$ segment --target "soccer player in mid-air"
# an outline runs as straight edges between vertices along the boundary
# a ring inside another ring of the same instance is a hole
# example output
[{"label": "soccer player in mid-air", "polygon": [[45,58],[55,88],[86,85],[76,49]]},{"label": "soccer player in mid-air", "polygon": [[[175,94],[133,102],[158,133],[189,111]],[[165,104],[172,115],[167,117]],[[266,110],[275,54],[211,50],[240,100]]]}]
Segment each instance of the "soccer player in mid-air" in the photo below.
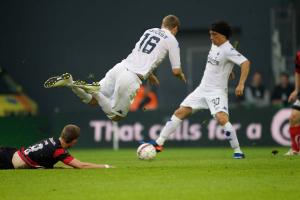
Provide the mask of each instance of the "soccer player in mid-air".
[{"label": "soccer player in mid-air", "polygon": [[298,51],[296,55],[295,64],[295,87],[294,91],[290,94],[288,101],[290,102],[294,102],[293,106],[292,107],[292,111],[290,117],[290,126],[289,130],[291,143],[291,148],[285,155],[287,156],[300,155],[300,102],[299,98],[300,82],[300,51]]},{"label": "soccer player in mid-air", "polygon": [[59,138],[47,138],[40,141],[26,148],[23,147],[19,149],[12,147],[0,147],[0,169],[26,169],[49,168],[53,168],[55,164],[59,161],[63,162],[64,164],[74,168],[82,169],[87,168],[111,168],[111,166],[106,164],[98,164],[83,162],[75,158],[69,154],[68,149],[76,144],[80,134],[80,129],[77,125],[69,124],[64,127]]},{"label": "soccer player in mid-air", "polygon": [[72,76],[68,73],[48,79],[44,84],[46,88],[66,86],[70,88],[83,102],[92,105],[99,105],[107,116],[109,118],[114,121],[118,121],[126,116],[129,110],[131,102],[132,102],[143,80],[149,79],[150,83],[158,85],[159,83],[158,79],[152,72],[157,68],[159,64],[168,53],[172,68],[173,75],[184,81],[186,81],[184,73],[182,72],[180,58],[180,51],[178,43],[175,37],[180,27],[180,22],[177,16],[169,15],[163,18],[161,28],[154,28],[146,30],[136,44],[132,52],[128,57],[108,71],[103,79],[98,83],[89,84],[79,81],[73,81]]},{"label": "soccer player in mid-air", "polygon": [[224,133],[234,151],[233,157],[239,159],[246,157],[242,151],[241,151],[235,130],[229,120],[228,101],[228,80],[234,65],[240,65],[241,71],[239,82],[234,93],[238,96],[243,95],[245,82],[247,78],[250,68],[250,61],[242,55],[233,47],[229,41],[229,37],[231,36],[232,32],[230,25],[226,22],[222,21],[217,22],[212,24],[209,30],[210,38],[212,42],[211,48],[208,54],[206,66],[202,80],[200,84],[192,93],[188,95],[180,105],[180,106],[174,113],[170,120],[166,124],[162,130],[157,140],[151,142],[155,147],[158,152],[163,150],[163,146],[168,137],[179,127],[182,121],[196,111],[203,109],[209,109],[212,115],[224,129]]}]

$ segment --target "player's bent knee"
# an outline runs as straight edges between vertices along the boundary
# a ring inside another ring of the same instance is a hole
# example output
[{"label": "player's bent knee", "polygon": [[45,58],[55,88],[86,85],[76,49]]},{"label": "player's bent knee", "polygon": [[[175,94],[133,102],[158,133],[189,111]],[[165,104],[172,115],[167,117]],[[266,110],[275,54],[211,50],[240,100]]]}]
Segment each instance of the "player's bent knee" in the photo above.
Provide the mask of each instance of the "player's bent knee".
[{"label": "player's bent knee", "polygon": [[220,125],[224,126],[229,120],[228,115],[226,113],[222,112],[216,114],[216,119]]},{"label": "player's bent knee", "polygon": [[182,107],[182,106],[178,108],[174,113],[174,115],[180,119],[184,119],[191,115],[192,113],[192,108],[188,107]]},{"label": "player's bent knee", "polygon": [[218,123],[222,126],[223,126],[229,121],[227,119],[221,118],[216,120],[218,121]]}]

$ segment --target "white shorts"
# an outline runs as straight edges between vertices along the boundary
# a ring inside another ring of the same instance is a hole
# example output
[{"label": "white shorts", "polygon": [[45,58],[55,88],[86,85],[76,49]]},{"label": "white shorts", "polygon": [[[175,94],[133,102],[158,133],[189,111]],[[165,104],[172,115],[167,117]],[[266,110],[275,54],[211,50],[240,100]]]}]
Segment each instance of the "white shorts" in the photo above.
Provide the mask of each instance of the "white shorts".
[{"label": "white shorts", "polygon": [[202,109],[209,109],[213,117],[216,113],[220,112],[224,112],[228,114],[229,114],[228,107],[228,97],[227,90],[225,89],[205,89],[198,86],[195,90],[186,97],[180,105],[180,106],[189,107],[193,108],[193,112],[195,112]]},{"label": "white shorts", "polygon": [[[123,117],[125,117],[129,111],[130,106],[136,95],[137,91],[142,83],[142,82],[136,74],[128,70],[122,63],[118,63],[111,69],[107,72],[105,76],[100,82],[100,92],[107,97],[110,101],[112,108],[113,114]],[[107,113],[107,114],[111,116],[111,113]]]}]

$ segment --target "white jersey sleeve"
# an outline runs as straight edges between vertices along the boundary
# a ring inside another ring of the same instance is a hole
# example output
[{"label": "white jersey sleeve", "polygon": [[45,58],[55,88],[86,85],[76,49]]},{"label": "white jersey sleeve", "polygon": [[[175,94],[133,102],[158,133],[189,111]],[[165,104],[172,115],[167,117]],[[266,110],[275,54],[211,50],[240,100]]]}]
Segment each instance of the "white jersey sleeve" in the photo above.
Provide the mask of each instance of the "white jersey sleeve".
[{"label": "white jersey sleeve", "polygon": [[236,50],[235,48],[231,47],[232,48],[227,48],[225,53],[228,60],[229,60],[234,63],[238,65],[240,65],[248,59],[245,57]]},{"label": "white jersey sleeve", "polygon": [[168,46],[169,50],[169,59],[171,63],[172,68],[179,68],[181,67],[180,54],[180,50],[178,41],[174,38],[175,39],[171,38],[170,38]]}]

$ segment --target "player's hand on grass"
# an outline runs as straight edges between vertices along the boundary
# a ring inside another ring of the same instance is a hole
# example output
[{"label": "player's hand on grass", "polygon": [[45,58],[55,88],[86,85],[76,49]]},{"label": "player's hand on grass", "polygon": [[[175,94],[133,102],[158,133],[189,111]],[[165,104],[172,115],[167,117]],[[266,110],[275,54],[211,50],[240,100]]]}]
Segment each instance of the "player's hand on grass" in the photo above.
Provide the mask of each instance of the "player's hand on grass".
[{"label": "player's hand on grass", "polygon": [[103,163],[102,168],[114,168],[116,167],[108,164],[104,164]]},{"label": "player's hand on grass", "polygon": [[290,103],[296,101],[298,97],[298,91],[296,90],[294,90],[290,95],[288,99],[288,103],[289,101]]},{"label": "player's hand on grass", "polygon": [[236,88],[235,92],[236,96],[242,96],[243,94],[244,89],[244,85],[240,84],[236,87]]}]

